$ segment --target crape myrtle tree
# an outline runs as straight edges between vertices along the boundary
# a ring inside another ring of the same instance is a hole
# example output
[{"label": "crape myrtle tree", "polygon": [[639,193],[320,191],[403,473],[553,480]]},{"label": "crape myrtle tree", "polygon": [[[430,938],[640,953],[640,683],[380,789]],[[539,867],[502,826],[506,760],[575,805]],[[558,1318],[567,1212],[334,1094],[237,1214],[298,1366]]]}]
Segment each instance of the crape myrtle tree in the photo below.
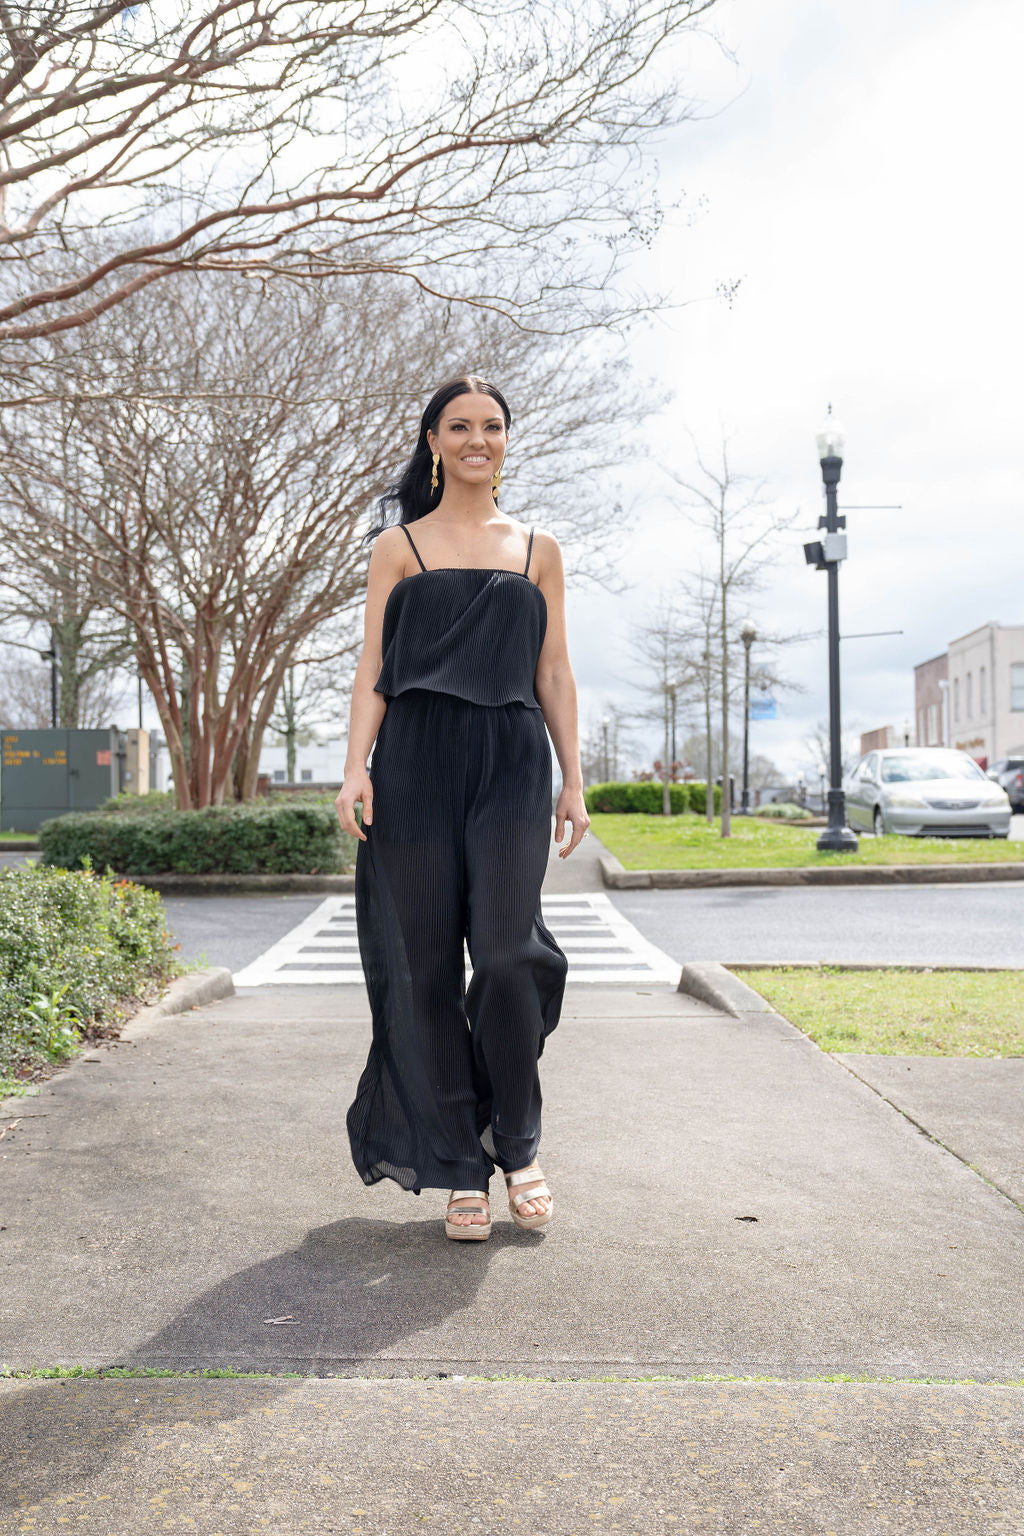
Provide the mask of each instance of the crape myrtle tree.
[{"label": "crape myrtle tree", "polygon": [[[0,557],[10,571],[51,570],[57,555],[87,573],[93,603],[108,612],[111,632],[132,628],[137,667],[155,703],[168,745],[178,803],[183,809],[255,795],[260,748],[290,666],[345,664],[365,593],[365,551],[357,532],[373,500],[409,450],[427,388],[451,373],[492,365],[516,406],[508,498],[567,536],[585,524],[595,580],[611,579],[624,516],[612,499],[595,505],[591,474],[621,453],[608,426],[630,427],[650,409],[650,399],[606,349],[513,326],[487,310],[438,304],[388,277],[327,284],[254,283],[244,276],[191,274],[154,287],[70,336],[50,339],[55,361],[41,399],[0,413]],[[64,432],[70,451],[55,457],[51,443]],[[565,478],[567,446],[576,472]]]},{"label": "crape myrtle tree", "polygon": [[[313,279],[390,274],[433,294],[496,307],[523,323],[566,331],[613,322],[635,307],[616,298],[612,277],[625,251],[650,237],[659,211],[640,152],[653,133],[688,115],[669,47],[683,32],[703,25],[715,0],[506,0],[497,8],[488,0],[156,0],[99,4],[83,0],[8,0],[0,14],[0,354],[12,380],[33,354],[17,345],[92,324],[100,314],[178,273],[210,272]],[[90,237],[102,228],[109,242],[101,254]]]}]

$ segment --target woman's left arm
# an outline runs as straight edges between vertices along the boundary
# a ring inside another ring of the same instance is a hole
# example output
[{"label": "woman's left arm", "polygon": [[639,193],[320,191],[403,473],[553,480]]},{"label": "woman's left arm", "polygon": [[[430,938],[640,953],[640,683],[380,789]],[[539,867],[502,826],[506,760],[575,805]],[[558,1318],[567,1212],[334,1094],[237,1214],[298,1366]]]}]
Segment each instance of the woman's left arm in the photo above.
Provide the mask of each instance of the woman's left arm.
[{"label": "woman's left arm", "polygon": [[572,824],[572,837],[567,846],[559,849],[559,858],[566,858],[581,841],[591,823],[583,798],[583,779],[579,744],[577,691],[568,651],[565,612],[564,572],[560,547],[553,534],[535,533],[534,546],[539,575],[538,582],[547,604],[547,625],[535,676],[535,692],[560,765],[562,785],[556,806],[555,842],[560,843],[564,835],[566,820]]}]

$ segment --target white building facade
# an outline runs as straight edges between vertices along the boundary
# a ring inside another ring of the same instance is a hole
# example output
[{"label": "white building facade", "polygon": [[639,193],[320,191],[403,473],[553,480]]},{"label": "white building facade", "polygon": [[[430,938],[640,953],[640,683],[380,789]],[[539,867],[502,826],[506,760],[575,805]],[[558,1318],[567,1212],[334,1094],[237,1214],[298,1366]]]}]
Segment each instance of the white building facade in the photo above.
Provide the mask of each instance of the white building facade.
[{"label": "white building facade", "polygon": [[949,721],[949,744],[969,753],[983,767],[1008,756],[1024,755],[1024,625],[1005,626],[989,623],[953,641],[948,649],[948,679],[946,705]]},{"label": "white building facade", "polygon": [[[344,777],[344,768],[347,751],[347,737],[343,737],[296,747],[295,784],[342,784]],[[287,782],[287,748],[283,745],[264,746],[260,753],[259,774],[268,776],[273,785]]]}]

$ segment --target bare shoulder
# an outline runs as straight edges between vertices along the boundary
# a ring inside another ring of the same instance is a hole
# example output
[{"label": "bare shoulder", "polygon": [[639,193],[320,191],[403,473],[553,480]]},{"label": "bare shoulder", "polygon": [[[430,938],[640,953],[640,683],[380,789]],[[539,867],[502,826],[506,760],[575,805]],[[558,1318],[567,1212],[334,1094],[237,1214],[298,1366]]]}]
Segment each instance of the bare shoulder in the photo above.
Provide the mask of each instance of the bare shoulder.
[{"label": "bare shoulder", "polygon": [[531,569],[536,569],[538,582],[547,585],[556,586],[564,580],[564,573],[561,548],[554,534],[534,524],[534,533],[531,560]]},{"label": "bare shoulder", "polygon": [[404,558],[404,551],[410,550],[409,542],[400,525],[396,524],[385,528],[375,539],[370,558],[377,557],[378,565],[390,565],[395,562],[401,563]]},{"label": "bare shoulder", "polygon": [[385,592],[405,575],[414,559],[409,542],[400,525],[396,524],[386,528],[374,538],[368,569],[368,584],[371,590],[381,587]]}]

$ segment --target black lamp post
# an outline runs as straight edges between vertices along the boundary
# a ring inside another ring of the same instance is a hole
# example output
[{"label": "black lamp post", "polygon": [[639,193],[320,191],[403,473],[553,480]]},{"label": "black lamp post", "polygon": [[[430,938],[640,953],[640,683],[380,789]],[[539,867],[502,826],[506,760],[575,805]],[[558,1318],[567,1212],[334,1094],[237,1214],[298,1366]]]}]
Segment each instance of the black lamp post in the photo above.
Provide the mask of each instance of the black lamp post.
[{"label": "black lamp post", "polygon": [[59,654],[57,634],[55,627],[51,624],[50,639],[50,649],[38,652],[41,658],[50,664],[50,700],[51,728],[56,729],[59,724]]},{"label": "black lamp post", "polygon": [[828,581],[830,759],[830,786],[828,794],[828,825],[817,840],[817,847],[823,851],[852,852],[859,847],[857,836],[846,826],[845,797],[842,785],[838,586],[839,565],[847,553],[846,520],[837,510],[837,489],[841,474],[844,439],[840,425],[832,418],[830,406],[828,419],[816,438],[826,498],[826,516],[819,518],[818,527],[825,530],[823,540],[803,546],[807,562],[827,571]]},{"label": "black lamp post", "polygon": [[743,777],[740,815],[750,815],[749,763],[750,686],[751,662],[751,647],[757,636],[756,628],[751,621],[747,619],[739,633],[745,650],[744,695]]}]

